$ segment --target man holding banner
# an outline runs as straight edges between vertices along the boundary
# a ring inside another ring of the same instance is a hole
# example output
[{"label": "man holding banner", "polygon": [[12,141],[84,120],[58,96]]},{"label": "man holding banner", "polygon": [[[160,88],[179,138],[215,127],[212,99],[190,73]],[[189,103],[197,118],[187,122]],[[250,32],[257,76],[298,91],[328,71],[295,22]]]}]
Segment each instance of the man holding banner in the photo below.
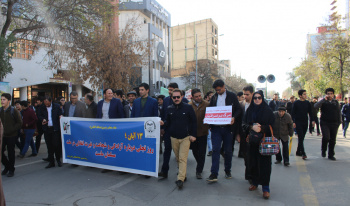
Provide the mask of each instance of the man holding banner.
[{"label": "man holding banner", "polygon": [[171,143],[178,165],[179,170],[178,172],[177,181],[175,182],[179,189],[183,188],[183,183],[186,179],[187,161],[190,145],[190,143],[196,141],[197,131],[197,121],[195,113],[191,105],[182,102],[183,96],[181,90],[175,89],[172,93],[172,97],[174,104],[170,105],[167,110],[166,117],[164,122],[161,121],[161,125],[163,124],[167,130],[171,138]]},{"label": "man holding banner", "polygon": [[232,179],[231,171],[232,157],[232,147],[234,134],[234,125],[235,121],[241,114],[241,108],[237,97],[235,93],[226,90],[224,80],[219,79],[214,82],[213,87],[216,91],[216,94],[214,94],[210,102],[210,107],[221,107],[228,106],[232,107],[231,123],[227,124],[211,124],[211,128],[212,136],[211,136],[213,148],[212,161],[211,174],[207,180],[209,182],[216,182],[218,174],[219,169],[220,157],[220,148],[223,141],[223,145],[225,154],[224,162],[225,168],[225,179]]}]

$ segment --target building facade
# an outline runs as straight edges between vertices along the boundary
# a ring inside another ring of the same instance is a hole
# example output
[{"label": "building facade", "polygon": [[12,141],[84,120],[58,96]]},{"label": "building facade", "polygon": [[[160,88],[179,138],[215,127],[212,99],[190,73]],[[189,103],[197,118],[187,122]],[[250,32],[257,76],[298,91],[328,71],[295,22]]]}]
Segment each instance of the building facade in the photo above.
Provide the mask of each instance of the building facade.
[{"label": "building facade", "polygon": [[151,52],[145,65],[143,65],[141,70],[142,74],[142,81],[150,84],[150,95],[156,95],[160,93],[160,87],[165,87],[170,83],[171,59],[169,58],[171,54],[170,41],[171,36],[170,32],[171,24],[171,14],[155,0],[127,0],[125,1],[121,0],[119,6],[119,16],[117,16],[118,27],[119,31],[122,30],[130,19],[135,19],[142,26],[138,35],[139,41],[147,41],[151,47]]},{"label": "building facade", "polygon": [[[191,68],[188,68],[187,62],[203,59],[209,60],[211,64],[217,64],[219,59],[218,36],[218,27],[216,23],[211,19],[206,19],[198,21],[175,26],[171,27],[171,46],[172,50],[171,57],[171,62],[172,66],[171,75],[173,77],[179,77],[188,74]],[[198,52],[196,56],[196,47]]]},{"label": "building facade", "polygon": [[231,76],[231,61],[229,60],[220,60],[218,66],[218,71],[219,77],[225,80],[226,80],[226,78]]}]

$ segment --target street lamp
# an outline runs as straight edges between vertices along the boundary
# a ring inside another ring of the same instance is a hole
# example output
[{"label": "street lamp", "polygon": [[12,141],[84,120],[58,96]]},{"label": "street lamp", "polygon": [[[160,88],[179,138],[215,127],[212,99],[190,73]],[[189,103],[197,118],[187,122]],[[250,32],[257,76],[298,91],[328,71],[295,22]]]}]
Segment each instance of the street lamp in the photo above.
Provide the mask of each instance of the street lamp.
[{"label": "street lamp", "polygon": [[[198,47],[197,36],[197,32],[196,34],[196,40],[195,44],[196,58],[196,62],[195,66],[196,70],[195,76],[196,74],[195,79],[195,86],[197,89],[197,85],[198,79],[197,81],[198,77],[197,79],[198,73],[198,57],[197,59],[198,51]],[[206,40],[210,38],[211,38],[213,37],[209,37],[200,41],[199,42],[205,41]],[[222,36],[225,34],[221,34],[219,35],[215,35],[215,37],[218,36]]]}]

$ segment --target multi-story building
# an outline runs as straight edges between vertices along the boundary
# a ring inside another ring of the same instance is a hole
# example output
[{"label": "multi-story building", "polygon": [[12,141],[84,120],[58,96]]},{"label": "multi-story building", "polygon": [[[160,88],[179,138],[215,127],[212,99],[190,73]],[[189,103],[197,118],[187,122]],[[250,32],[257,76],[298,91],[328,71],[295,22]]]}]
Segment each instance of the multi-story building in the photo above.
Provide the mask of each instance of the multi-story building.
[{"label": "multi-story building", "polygon": [[231,76],[231,64],[230,60],[220,60],[218,66],[218,71],[219,77],[225,80],[226,78]]},{"label": "multi-story building", "polygon": [[[216,23],[211,19],[206,19],[202,20],[175,26],[171,27],[171,45],[172,49],[171,60],[172,67],[171,74],[172,77],[179,77],[188,74],[192,68],[188,68],[187,62],[191,62],[197,60],[203,59],[208,60],[212,64],[217,64],[219,59],[218,36],[218,27]],[[196,47],[198,52],[196,53]]]},{"label": "multi-story building", "polygon": [[142,76],[142,81],[150,84],[150,94],[158,94],[160,91],[160,87],[164,87],[170,83],[171,59],[169,58],[171,53],[170,46],[170,40],[171,16],[169,12],[162,7],[159,3],[154,0],[121,0],[119,6],[119,15],[115,22],[116,26],[119,30],[123,29],[130,19],[136,19],[138,23],[143,24],[137,37],[143,41],[148,41],[152,47],[147,64],[142,66],[141,70]]}]

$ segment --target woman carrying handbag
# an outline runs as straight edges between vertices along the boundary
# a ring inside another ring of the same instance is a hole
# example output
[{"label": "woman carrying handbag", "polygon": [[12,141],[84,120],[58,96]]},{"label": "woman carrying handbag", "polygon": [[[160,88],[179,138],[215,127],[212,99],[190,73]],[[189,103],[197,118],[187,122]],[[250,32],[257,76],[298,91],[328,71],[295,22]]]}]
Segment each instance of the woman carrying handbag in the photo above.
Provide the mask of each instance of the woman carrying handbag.
[{"label": "woman carrying handbag", "polygon": [[259,187],[257,186],[262,184],[263,196],[267,200],[270,196],[270,190],[269,186],[271,173],[271,155],[261,155],[259,151],[260,144],[264,136],[268,137],[272,137],[270,126],[274,124],[275,118],[272,111],[267,104],[264,99],[264,95],[261,90],[254,93],[253,96],[253,101],[250,105],[245,114],[243,121],[243,128],[248,135],[247,139],[248,145],[248,169],[250,170],[252,177],[252,183],[248,190],[253,191]]}]

